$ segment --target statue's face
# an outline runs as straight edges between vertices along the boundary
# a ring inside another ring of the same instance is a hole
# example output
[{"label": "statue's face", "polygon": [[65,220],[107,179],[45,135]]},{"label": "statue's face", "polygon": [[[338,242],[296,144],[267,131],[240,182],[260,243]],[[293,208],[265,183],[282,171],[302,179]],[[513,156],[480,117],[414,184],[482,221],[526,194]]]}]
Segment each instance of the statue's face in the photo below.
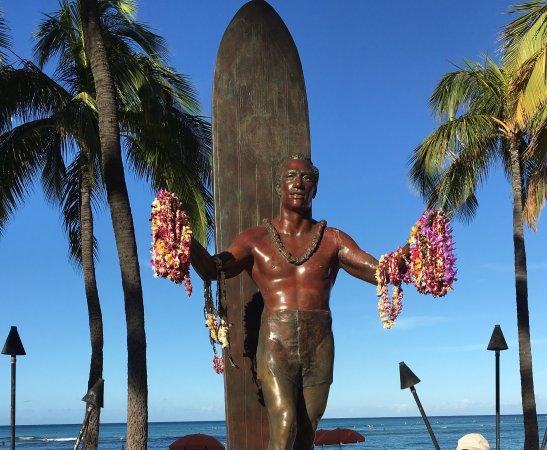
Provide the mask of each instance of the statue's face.
[{"label": "statue's face", "polygon": [[312,200],[315,196],[317,189],[316,177],[309,162],[305,160],[295,159],[289,159],[284,167],[283,177],[281,181],[281,203],[285,208],[298,210],[311,208]]}]

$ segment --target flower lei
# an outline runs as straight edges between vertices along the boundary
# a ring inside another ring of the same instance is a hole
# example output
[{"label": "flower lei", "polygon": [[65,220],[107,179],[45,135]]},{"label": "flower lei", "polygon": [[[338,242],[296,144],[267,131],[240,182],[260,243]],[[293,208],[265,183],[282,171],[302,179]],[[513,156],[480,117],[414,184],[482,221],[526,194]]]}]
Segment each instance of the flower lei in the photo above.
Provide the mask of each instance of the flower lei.
[{"label": "flower lei", "polygon": [[[436,297],[442,297],[452,289],[452,285],[456,278],[456,261],[450,221],[443,211],[426,210],[411,229],[409,240],[409,259],[406,258],[403,248],[398,248],[392,252],[381,256],[376,272],[378,303],[378,311],[383,327],[389,329],[393,327],[396,319],[402,310],[403,300],[402,282],[413,283],[420,293],[430,294]],[[393,285],[392,298],[389,297],[389,284]],[[401,274],[401,267],[402,262],[406,266]]]},{"label": "flower lei", "polygon": [[452,231],[449,219],[442,211],[429,210],[424,212],[412,228],[409,239],[410,249],[410,264],[409,277],[419,292],[433,295],[435,297],[443,297],[451,290],[457,274],[453,240],[451,235]]},{"label": "flower lei", "polygon": [[182,208],[182,204],[176,196],[166,190],[160,189],[152,203],[151,222],[152,233],[151,264],[154,272],[154,276],[166,278],[178,284],[184,283],[186,292],[189,297],[193,291],[189,273],[190,259],[190,252],[192,232],[188,215]]},{"label": "flower lei", "polygon": [[[227,313],[224,300],[226,295],[225,276],[220,258],[215,257],[215,262],[217,269],[217,288],[216,303],[213,299],[210,280],[205,281],[204,288],[204,296],[205,298],[204,311],[205,324],[209,331],[209,337],[213,352],[213,369],[218,374],[222,374],[225,368],[224,359],[222,355],[222,350],[224,351],[233,367],[237,367],[232,358],[229,349],[229,329],[230,325],[227,319]],[[217,344],[223,349],[218,353]]]},{"label": "flower lei", "polygon": [[[379,263],[375,275],[377,283],[377,294],[379,298],[377,307],[382,324],[384,328],[389,329],[393,327],[396,319],[402,310],[403,304],[403,291],[401,285],[404,280],[404,276],[399,269],[399,261],[403,257],[403,249],[400,247],[394,251],[380,257]],[[392,297],[390,300],[388,288],[389,283],[393,284],[393,290]]]}]

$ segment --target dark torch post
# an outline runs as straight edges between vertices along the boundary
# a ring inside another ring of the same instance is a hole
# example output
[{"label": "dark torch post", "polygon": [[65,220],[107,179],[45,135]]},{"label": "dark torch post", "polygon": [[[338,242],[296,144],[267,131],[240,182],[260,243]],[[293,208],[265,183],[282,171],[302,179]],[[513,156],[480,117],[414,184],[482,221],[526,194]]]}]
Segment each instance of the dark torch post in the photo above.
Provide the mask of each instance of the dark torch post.
[{"label": "dark torch post", "polygon": [[416,402],[433,444],[436,450],[440,450],[440,447],[432,429],[414,386],[420,382],[420,380],[408,367],[404,362],[399,362],[400,379],[401,389],[409,388]]},{"label": "dark torch post", "polygon": [[508,347],[501,329],[500,325],[495,325],[491,338],[488,345],[487,350],[495,351],[495,386],[496,408],[496,450],[500,450],[500,351],[507,350]]},{"label": "dark torch post", "polygon": [[12,326],[9,333],[1,353],[5,355],[11,355],[11,432],[11,450],[15,450],[15,420],[16,398],[16,359],[17,355],[26,355],[24,348],[18,333],[16,326]]},{"label": "dark torch post", "polygon": [[86,433],[89,422],[93,409],[98,409],[104,407],[104,380],[101,378],[99,378],[82,399],[86,404],[86,410],[82,426],[80,431],[77,437],[73,450],[77,450],[79,448],[80,444]]}]

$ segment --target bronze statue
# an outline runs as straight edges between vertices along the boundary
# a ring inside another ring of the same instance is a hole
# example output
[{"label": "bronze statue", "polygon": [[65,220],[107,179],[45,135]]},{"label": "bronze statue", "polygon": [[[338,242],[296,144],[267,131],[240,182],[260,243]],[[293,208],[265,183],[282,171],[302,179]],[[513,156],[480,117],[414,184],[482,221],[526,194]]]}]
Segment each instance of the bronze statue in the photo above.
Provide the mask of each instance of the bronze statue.
[{"label": "bronze statue", "polygon": [[[278,187],[280,198],[280,215],[272,220],[264,220],[263,225],[245,230],[237,236],[227,250],[217,255],[227,278],[234,277],[245,271],[257,285],[264,300],[257,353],[257,370],[268,414],[270,433],[269,450],[312,450],[316,427],[325,410],[332,377],[334,350],[329,303],[330,292],[340,268],[360,279],[376,285],[375,274],[378,261],[360,248],[347,234],[312,218],[312,201],[316,194],[319,172],[307,157],[296,155],[286,161]],[[192,242],[192,265],[203,279],[215,279],[217,272],[215,260],[196,240]]]}]

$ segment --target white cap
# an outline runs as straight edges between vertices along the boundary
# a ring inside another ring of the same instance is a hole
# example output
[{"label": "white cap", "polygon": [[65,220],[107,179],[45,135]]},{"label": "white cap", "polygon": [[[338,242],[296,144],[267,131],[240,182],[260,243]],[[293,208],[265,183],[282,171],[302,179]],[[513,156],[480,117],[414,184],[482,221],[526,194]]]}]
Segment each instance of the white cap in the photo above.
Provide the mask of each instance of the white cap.
[{"label": "white cap", "polygon": [[458,444],[456,450],[491,450],[487,440],[480,434],[476,433],[472,433],[463,436],[458,440]]}]

